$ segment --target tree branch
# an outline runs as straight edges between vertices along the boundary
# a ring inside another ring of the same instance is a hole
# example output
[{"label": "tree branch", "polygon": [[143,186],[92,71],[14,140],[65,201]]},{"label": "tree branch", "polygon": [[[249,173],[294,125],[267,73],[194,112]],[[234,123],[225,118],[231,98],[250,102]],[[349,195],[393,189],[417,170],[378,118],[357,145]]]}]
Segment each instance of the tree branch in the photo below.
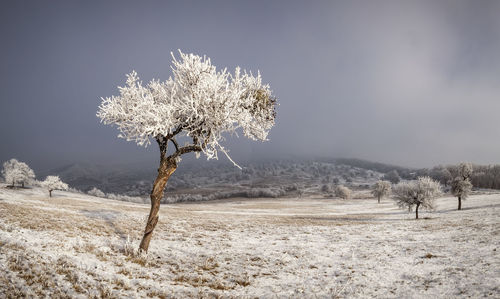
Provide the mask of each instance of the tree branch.
[{"label": "tree branch", "polygon": [[179,149],[179,147],[177,142],[173,136],[171,139],[170,137],[170,140],[174,145],[177,152]]},{"label": "tree branch", "polygon": [[162,135],[159,135],[155,137],[155,138],[160,148],[160,152],[162,157],[163,157],[166,155],[168,147],[168,139],[164,138],[166,137]]},{"label": "tree branch", "polygon": [[170,139],[177,135],[178,134],[182,131],[183,127],[184,126],[180,125],[171,133],[167,134],[166,139]]},{"label": "tree branch", "polygon": [[186,153],[193,152],[198,152],[202,151],[202,148],[200,146],[190,144],[192,145],[188,145],[181,147],[178,150],[168,157],[171,159],[174,159]]}]

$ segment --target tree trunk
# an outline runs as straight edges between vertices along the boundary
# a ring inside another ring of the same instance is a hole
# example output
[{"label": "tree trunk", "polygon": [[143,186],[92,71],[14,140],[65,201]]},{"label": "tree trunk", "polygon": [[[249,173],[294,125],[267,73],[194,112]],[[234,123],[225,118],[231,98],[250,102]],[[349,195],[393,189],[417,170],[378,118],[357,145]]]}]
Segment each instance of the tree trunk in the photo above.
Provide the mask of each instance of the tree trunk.
[{"label": "tree trunk", "polygon": [[416,219],[419,219],[418,215],[418,211],[420,204],[417,204],[416,207]]},{"label": "tree trunk", "polygon": [[461,198],[459,195],[458,200],[458,210],[461,210]]},{"label": "tree trunk", "polygon": [[380,203],[380,196],[378,196],[378,203]]},{"label": "tree trunk", "polygon": [[51,197],[51,194],[52,190],[49,190],[49,197]]},{"label": "tree trunk", "polygon": [[165,158],[165,153],[161,148],[161,155],[160,166],[158,170],[158,175],[154,183],[153,189],[150,195],[151,203],[151,207],[146,226],[142,240],[139,247],[139,252],[147,252],[148,250],[153,231],[157,224],[158,220],[158,215],[161,201],[163,197],[164,189],[169,178],[177,168],[177,162],[173,159]]},{"label": "tree trunk", "polygon": [[25,186],[24,180],[22,183],[22,188],[26,187]]}]

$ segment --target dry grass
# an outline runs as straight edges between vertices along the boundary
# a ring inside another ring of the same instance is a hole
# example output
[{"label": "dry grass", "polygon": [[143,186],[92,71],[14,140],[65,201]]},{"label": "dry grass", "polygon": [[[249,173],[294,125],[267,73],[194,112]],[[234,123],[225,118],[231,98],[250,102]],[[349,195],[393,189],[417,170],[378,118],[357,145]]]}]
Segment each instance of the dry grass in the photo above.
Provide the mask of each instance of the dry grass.
[{"label": "dry grass", "polygon": [[[385,203],[376,206],[376,201],[350,200],[260,200],[244,202],[237,200],[211,203],[165,205],[161,207],[159,224],[156,228],[148,255],[138,255],[137,248],[148,209],[145,205],[123,204],[98,200],[76,200],[60,197],[55,200],[26,196],[24,203],[11,200],[0,200],[0,263],[5,263],[5,269],[0,269],[0,292],[9,298],[32,297],[74,297],[105,298],[136,297],[178,298],[237,297],[412,297],[411,290],[418,290],[422,296],[435,297],[446,292],[439,289],[451,288],[450,295],[477,297],[495,292],[489,280],[469,282],[481,270],[491,276],[499,266],[498,252],[498,209],[469,209],[456,217],[454,212],[432,214],[428,220],[417,221]],[[383,212],[367,213],[363,205],[371,204]],[[453,293],[454,281],[466,284],[457,293]],[[476,255],[461,260],[463,253],[473,251]],[[462,265],[450,258],[459,258]]]}]

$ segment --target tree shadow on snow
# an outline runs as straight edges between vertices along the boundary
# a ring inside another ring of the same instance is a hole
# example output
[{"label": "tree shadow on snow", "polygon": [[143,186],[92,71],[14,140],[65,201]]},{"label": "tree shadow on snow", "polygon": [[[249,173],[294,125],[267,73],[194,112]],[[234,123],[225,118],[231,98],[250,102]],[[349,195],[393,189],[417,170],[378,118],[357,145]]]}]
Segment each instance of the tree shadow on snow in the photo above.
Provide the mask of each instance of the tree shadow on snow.
[{"label": "tree shadow on snow", "polygon": [[[300,220],[323,221],[327,221],[343,223],[352,223],[375,222],[396,222],[400,221],[405,220],[403,217],[399,218],[385,218],[371,217],[363,215],[358,216],[352,215],[354,216],[348,216],[344,217],[340,216],[301,216],[291,217],[294,219]],[[389,213],[391,214],[400,215],[404,215],[404,213]]]},{"label": "tree shadow on snow", "polygon": [[487,205],[470,207],[464,207],[460,210],[457,209],[457,208],[442,210],[436,211],[436,213],[443,213],[454,212],[458,212],[470,210],[475,210],[489,208],[500,207],[500,204],[491,204]]},{"label": "tree shadow on snow", "polygon": [[32,187],[28,186],[17,186],[7,185],[3,188],[7,189],[16,190],[28,190],[33,189]]},{"label": "tree shadow on snow", "polygon": [[93,219],[100,219],[105,221],[105,223],[112,227],[114,229],[115,233],[119,235],[122,240],[126,240],[127,238],[125,232],[120,229],[114,222],[121,213],[113,210],[107,210],[103,209],[99,210],[90,210],[84,209],[86,210],[80,210],[80,214],[81,213],[87,217]]}]

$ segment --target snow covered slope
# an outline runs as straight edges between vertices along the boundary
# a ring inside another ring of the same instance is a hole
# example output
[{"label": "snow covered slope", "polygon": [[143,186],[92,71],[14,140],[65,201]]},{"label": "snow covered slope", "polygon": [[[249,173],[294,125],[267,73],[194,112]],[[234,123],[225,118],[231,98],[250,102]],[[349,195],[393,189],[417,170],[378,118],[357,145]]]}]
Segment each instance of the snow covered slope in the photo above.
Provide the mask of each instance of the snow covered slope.
[{"label": "snow covered slope", "polygon": [[9,190],[0,185],[0,293],[7,297],[52,297],[69,296],[78,298],[97,297],[274,297],[363,297],[402,298],[498,297],[500,293],[500,193],[476,194],[464,202],[464,211],[456,211],[457,199],[448,197],[439,199],[437,211],[420,215],[428,219],[413,220],[414,215],[397,209],[390,199],[377,204],[375,199],[353,199],[349,200],[304,198],[298,199],[282,199],[228,200],[200,203],[163,205],[160,220],[155,232],[148,257],[135,254],[149,207],[145,205],[113,201],[74,193],[55,191],[52,199],[41,189]]}]

